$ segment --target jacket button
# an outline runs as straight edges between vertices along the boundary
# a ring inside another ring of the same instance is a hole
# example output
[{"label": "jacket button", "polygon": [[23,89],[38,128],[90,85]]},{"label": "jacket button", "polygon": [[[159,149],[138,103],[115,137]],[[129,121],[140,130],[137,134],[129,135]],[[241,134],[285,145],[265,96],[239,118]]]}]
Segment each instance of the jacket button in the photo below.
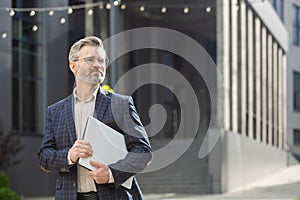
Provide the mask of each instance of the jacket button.
[{"label": "jacket button", "polygon": [[73,187],[76,187],[76,182],[74,182],[73,185]]}]

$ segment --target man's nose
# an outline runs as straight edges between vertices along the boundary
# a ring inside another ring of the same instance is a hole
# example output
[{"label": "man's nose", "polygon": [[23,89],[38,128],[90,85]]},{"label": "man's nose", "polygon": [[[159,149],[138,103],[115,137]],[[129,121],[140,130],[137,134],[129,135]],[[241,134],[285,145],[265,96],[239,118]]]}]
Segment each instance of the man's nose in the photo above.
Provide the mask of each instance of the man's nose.
[{"label": "man's nose", "polygon": [[101,61],[97,60],[94,62],[94,66],[101,68],[105,68],[106,65],[104,65],[106,64]]}]

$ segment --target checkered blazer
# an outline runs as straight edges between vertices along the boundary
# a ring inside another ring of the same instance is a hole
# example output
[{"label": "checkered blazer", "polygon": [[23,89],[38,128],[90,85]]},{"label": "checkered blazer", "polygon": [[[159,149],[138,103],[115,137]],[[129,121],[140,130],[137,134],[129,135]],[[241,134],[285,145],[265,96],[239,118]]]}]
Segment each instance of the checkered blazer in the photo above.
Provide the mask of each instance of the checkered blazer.
[{"label": "checkered blazer", "polygon": [[[121,184],[136,173],[144,169],[152,158],[152,150],[146,133],[135,108],[131,97],[103,91],[99,89],[96,100],[94,117],[110,126],[125,135],[125,140],[128,152],[129,152],[125,158],[113,164],[109,165],[115,181],[113,184],[96,184],[99,200],[103,199],[107,200],[134,199],[143,199],[142,194],[135,178],[134,178],[131,189],[124,188]],[[41,168],[47,172],[58,172],[58,177],[56,181],[56,187],[55,200],[77,200],[77,164],[68,167],[67,156],[68,152],[76,139],[76,135],[73,110],[73,93],[70,96],[48,107],[45,130],[45,134],[38,152],[38,158]]]}]

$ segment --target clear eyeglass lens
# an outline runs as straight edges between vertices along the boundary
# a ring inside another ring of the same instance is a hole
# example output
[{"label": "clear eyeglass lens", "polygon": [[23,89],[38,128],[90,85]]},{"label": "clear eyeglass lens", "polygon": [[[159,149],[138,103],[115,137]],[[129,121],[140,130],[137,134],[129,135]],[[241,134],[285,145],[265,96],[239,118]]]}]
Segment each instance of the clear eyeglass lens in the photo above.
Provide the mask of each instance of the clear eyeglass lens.
[{"label": "clear eyeglass lens", "polygon": [[89,65],[93,65],[96,61],[97,60],[97,61],[100,65],[104,65],[105,64],[105,60],[101,58],[98,59],[91,57],[87,57],[86,59],[85,57],[85,62],[89,64]]}]

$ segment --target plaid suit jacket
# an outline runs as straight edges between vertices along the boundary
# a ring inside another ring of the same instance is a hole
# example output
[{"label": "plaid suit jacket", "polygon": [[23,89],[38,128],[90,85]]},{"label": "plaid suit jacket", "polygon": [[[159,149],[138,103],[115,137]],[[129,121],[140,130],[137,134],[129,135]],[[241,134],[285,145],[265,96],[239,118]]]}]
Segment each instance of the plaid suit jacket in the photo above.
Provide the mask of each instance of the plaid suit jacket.
[{"label": "plaid suit jacket", "polygon": [[[125,158],[109,166],[112,172],[115,182],[112,184],[96,184],[97,192],[99,199],[111,200],[122,199],[143,199],[142,194],[135,178],[134,178],[131,189],[124,188],[121,184],[136,173],[144,169],[152,158],[152,150],[146,133],[134,106],[133,101],[131,97],[103,91],[99,89],[96,100],[94,117],[110,126],[125,135],[125,140],[128,152],[129,152]],[[73,93],[70,96],[48,107],[45,130],[45,134],[38,152],[38,158],[41,168],[47,172],[58,172],[58,177],[56,181],[56,188],[55,199],[60,200],[77,200],[77,164],[69,166],[67,160],[67,154],[76,139],[76,135],[73,110]]]}]

